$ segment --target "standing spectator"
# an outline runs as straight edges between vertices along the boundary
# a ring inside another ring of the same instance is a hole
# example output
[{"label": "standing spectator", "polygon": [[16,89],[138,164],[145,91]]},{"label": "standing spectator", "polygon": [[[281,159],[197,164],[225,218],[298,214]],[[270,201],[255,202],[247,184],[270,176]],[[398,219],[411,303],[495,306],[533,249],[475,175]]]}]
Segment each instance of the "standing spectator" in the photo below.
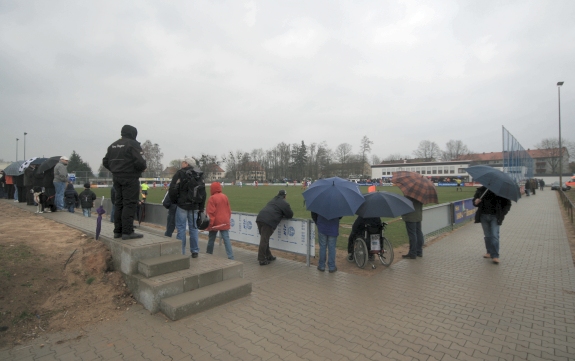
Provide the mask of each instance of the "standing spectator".
[{"label": "standing spectator", "polygon": [[55,203],[57,211],[64,211],[64,192],[68,178],[67,165],[69,161],[67,157],[62,156],[59,161],[54,168],[54,175],[53,182],[55,190]]},{"label": "standing spectator", "polygon": [[256,223],[260,234],[260,240],[258,254],[258,259],[260,266],[268,265],[272,261],[276,259],[271,253],[269,246],[269,239],[283,218],[289,219],[293,217],[293,212],[289,204],[285,199],[287,194],[285,190],[280,190],[276,196],[260,211],[256,219]]},{"label": "standing spectator", "polygon": [[531,184],[530,180],[528,178],[526,181],[525,179],[525,183],[524,187],[526,196],[528,197],[530,196]]},{"label": "standing spectator", "polygon": [[541,192],[542,191],[544,190],[545,183],[543,179],[539,179],[539,184]]},{"label": "standing spectator", "polygon": [[326,260],[326,251],[327,253],[327,265],[330,273],[336,272],[337,268],[335,263],[337,238],[339,234],[339,224],[340,218],[328,219],[316,213],[312,213],[312,218],[316,224],[318,231],[318,239],[320,247],[318,264],[317,269],[322,272],[325,272]]},{"label": "standing spectator", "polygon": [[14,175],[15,195],[15,202],[22,202],[22,203],[26,201],[26,197],[24,185],[24,176],[22,173],[21,175],[15,176]]},{"label": "standing spectator", "polygon": [[181,164],[181,169],[176,172],[170,184],[169,193],[170,199],[173,204],[177,204],[176,213],[176,221],[177,237],[182,243],[182,254],[185,254],[186,238],[186,225],[188,226],[190,239],[190,250],[192,258],[197,258],[199,251],[197,220],[198,211],[203,211],[205,204],[205,188],[204,191],[204,200],[200,203],[191,202],[188,196],[189,190],[187,186],[189,181],[187,171],[196,173],[201,178],[202,173],[200,169],[196,168],[196,161],[191,158],[185,158]]},{"label": "standing spectator", "polygon": [[530,180],[531,184],[531,188],[533,195],[536,195],[536,191],[538,187],[538,183],[536,179],[534,178]]},{"label": "standing spectator", "polygon": [[499,264],[499,230],[506,215],[509,211],[511,207],[511,201],[505,198],[498,196],[483,186],[478,188],[474,196],[473,203],[478,209],[475,215],[475,223],[481,223],[483,230],[486,249],[486,254],[482,257],[487,258],[491,258],[493,263]]},{"label": "standing spectator", "polygon": [[116,210],[114,220],[114,238],[121,238],[124,240],[142,238],[143,234],[134,233],[134,218],[139,197],[140,186],[139,179],[142,173],[147,167],[140,144],[136,141],[137,133],[137,129],[130,125],[123,125],[121,132],[121,138],[110,145],[103,160],[103,166],[113,173],[113,184],[116,193],[115,202]]},{"label": "standing spectator", "polygon": [[96,199],[96,195],[90,188],[90,183],[85,183],[84,186],[84,191],[80,193],[79,198],[80,196],[80,201],[81,207],[83,211],[83,215],[86,217],[91,217],[91,209],[93,208],[94,200]]},{"label": "standing spectator", "polygon": [[5,172],[2,170],[0,170],[0,199],[2,199],[6,198],[7,195],[6,178]]},{"label": "standing spectator", "polygon": [[229,236],[230,223],[231,217],[231,208],[227,196],[222,193],[222,188],[220,182],[213,182],[210,187],[210,191],[211,195],[206,206],[206,213],[210,220],[207,230],[209,231],[209,235],[206,253],[211,254],[213,253],[214,244],[218,231],[223,239],[228,259],[234,260],[234,257],[232,247]]},{"label": "standing spectator", "polygon": [[24,171],[24,184],[26,196],[26,199],[27,205],[34,205],[33,187],[34,177],[35,165],[29,165]]},{"label": "standing spectator", "polygon": [[6,200],[7,199],[13,199],[14,197],[14,183],[13,176],[9,175],[4,175],[5,183]]},{"label": "standing spectator", "polygon": [[424,242],[424,238],[421,226],[423,204],[417,200],[410,197],[406,197],[413,202],[414,211],[403,215],[402,218],[405,223],[406,228],[409,239],[409,253],[402,255],[402,258],[415,259],[418,257],[422,257],[422,249]]},{"label": "standing spectator", "polygon": [[146,198],[147,198],[149,186],[146,182],[144,182],[141,184],[141,188],[142,198],[145,203]]},{"label": "standing spectator", "polygon": [[175,221],[177,205],[172,203],[169,196],[169,192],[166,192],[166,193],[162,202],[163,206],[167,209],[168,209],[167,221],[166,226],[166,230],[164,235],[171,238],[176,226],[175,225]]},{"label": "standing spectator", "polygon": [[77,192],[76,192],[72,183],[68,183],[66,187],[66,189],[64,193],[64,204],[67,209],[70,213],[74,213],[75,212],[75,208],[79,207],[79,197]]}]

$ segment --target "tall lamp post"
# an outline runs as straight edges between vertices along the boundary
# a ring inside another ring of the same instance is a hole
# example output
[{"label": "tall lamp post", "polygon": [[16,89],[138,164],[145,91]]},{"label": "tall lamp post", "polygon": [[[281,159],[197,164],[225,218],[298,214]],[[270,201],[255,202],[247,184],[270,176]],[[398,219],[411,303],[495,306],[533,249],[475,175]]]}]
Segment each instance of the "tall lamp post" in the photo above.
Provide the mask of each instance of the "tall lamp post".
[{"label": "tall lamp post", "polygon": [[562,150],[561,129],[561,117],[560,96],[560,89],[564,82],[559,82],[557,83],[558,89],[558,99],[559,121],[559,150],[560,154],[559,159],[560,163],[559,164],[559,180],[560,188],[558,189],[562,190],[563,188],[562,175]]},{"label": "tall lamp post", "polygon": [[17,137],[16,140],[16,160],[14,161],[18,161],[18,143],[19,139]]},{"label": "tall lamp post", "polygon": [[25,131],[24,134],[24,149],[23,147],[24,155],[24,160],[26,160],[26,137],[27,133]]}]

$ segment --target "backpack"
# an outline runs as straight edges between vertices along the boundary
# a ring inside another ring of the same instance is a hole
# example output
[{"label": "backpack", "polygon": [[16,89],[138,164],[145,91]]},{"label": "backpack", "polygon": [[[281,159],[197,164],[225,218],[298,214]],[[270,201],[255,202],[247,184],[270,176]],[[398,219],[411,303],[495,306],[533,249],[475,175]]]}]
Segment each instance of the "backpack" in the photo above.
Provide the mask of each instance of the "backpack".
[{"label": "backpack", "polygon": [[186,193],[185,203],[199,204],[203,204],[206,200],[206,196],[205,183],[203,177],[203,173],[200,169],[196,169],[192,168],[185,171],[183,176],[181,180],[180,190],[185,191]]}]

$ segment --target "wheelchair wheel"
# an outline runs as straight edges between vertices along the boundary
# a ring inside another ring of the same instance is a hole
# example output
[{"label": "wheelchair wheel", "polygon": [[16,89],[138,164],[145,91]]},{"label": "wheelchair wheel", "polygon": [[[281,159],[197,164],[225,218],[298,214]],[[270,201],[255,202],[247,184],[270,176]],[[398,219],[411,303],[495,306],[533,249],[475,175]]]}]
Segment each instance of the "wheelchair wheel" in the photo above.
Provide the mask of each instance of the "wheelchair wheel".
[{"label": "wheelchair wheel", "polygon": [[394,253],[393,248],[391,244],[387,238],[383,237],[382,244],[382,250],[378,255],[381,263],[386,266],[390,266],[392,264],[394,257]]},{"label": "wheelchair wheel", "polygon": [[365,268],[363,267],[367,264],[368,256],[368,250],[365,241],[361,238],[357,238],[354,243],[354,258],[356,265],[360,268]]}]

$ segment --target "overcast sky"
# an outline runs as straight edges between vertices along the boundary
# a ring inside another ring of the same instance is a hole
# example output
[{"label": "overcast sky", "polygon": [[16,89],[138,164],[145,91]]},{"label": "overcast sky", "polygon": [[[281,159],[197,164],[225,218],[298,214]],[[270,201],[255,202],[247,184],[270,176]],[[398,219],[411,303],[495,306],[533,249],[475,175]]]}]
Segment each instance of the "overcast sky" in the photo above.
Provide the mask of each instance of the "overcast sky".
[{"label": "overcast sky", "polygon": [[566,81],[561,89],[562,133],[565,139],[575,140],[575,1],[475,1],[204,1],[0,1],[0,159],[14,161],[18,137],[18,157],[23,159],[23,135],[26,131],[26,157],[39,156],[70,155],[74,149],[96,172],[109,144],[119,138],[122,125],[129,124],[138,128],[138,140],[158,143],[164,153],[163,164],[186,155],[222,154],[237,150],[270,149],[279,143],[326,143],[333,149],[345,141],[358,153],[361,138],[365,135],[373,141],[372,153],[384,158],[393,152],[411,156],[421,140],[435,141],[442,149],[450,139],[461,140],[474,152],[501,151],[503,125],[528,149],[543,139],[558,136],[558,81]]}]

